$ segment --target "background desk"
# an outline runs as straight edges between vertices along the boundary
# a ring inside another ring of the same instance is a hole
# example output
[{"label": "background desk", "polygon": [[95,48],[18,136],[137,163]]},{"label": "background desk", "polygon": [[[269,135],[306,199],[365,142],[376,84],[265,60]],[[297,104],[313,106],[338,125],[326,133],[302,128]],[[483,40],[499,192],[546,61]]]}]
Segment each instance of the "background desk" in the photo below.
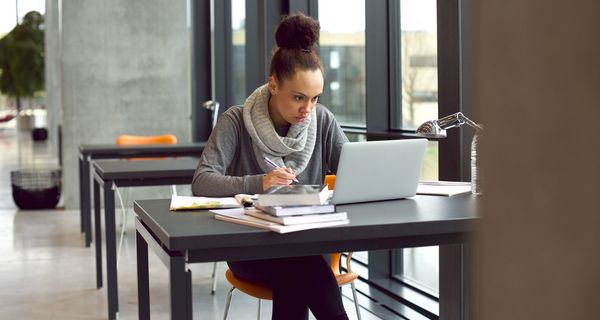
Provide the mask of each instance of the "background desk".
[{"label": "background desk", "polygon": [[107,288],[109,319],[115,319],[118,308],[118,295],[116,251],[115,203],[113,186],[121,187],[166,185],[177,184],[191,184],[192,178],[198,163],[198,159],[186,158],[179,159],[150,160],[140,161],[126,161],[102,160],[93,162],[94,192],[94,214],[96,258],[96,268],[97,288],[102,287],[102,262],[100,212],[100,188],[102,188],[104,199],[106,253],[107,269]]},{"label": "background desk", "polygon": [[[142,200],[134,202],[134,209],[138,216],[136,220],[136,231],[138,278],[139,319],[149,319],[148,246],[156,253],[170,271],[170,297],[171,319],[192,319],[190,271],[185,269],[185,263],[231,260],[244,260],[320,254],[343,251],[359,251],[447,244],[464,244],[467,240],[467,236],[473,231],[476,218],[476,198],[469,195],[450,197],[420,196],[410,199],[337,206],[339,211],[348,211],[350,225],[282,234],[231,223],[215,220],[212,213],[204,210],[173,213],[169,211],[169,200]],[[464,312],[466,289],[462,275],[450,288],[443,287],[444,283],[451,283],[442,277],[456,277],[453,273],[440,272],[440,319],[465,319]],[[457,269],[461,270],[465,258],[461,255],[455,259],[459,265]]]},{"label": "background desk", "polygon": [[81,145],[79,148],[79,170],[80,192],[80,203],[81,231],[85,233],[85,245],[89,248],[91,241],[91,186],[90,182],[91,164],[92,160],[99,159],[113,159],[131,157],[172,157],[179,156],[200,157],[206,143],[203,142],[199,143],[184,143],[172,145],[136,145],[118,146],[113,144],[95,145]]}]

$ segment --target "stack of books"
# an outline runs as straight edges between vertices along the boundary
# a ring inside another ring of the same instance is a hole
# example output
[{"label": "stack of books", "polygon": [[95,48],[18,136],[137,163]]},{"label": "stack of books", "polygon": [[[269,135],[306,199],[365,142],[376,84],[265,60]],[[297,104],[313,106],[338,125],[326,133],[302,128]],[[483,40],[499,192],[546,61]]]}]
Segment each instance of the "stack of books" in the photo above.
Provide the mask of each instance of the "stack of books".
[{"label": "stack of books", "polygon": [[267,229],[280,233],[285,233],[303,230],[348,224],[347,212],[336,212],[336,206],[327,202],[329,193],[326,185],[291,185],[273,187],[263,194],[258,195],[253,207],[242,209],[220,210],[213,210],[216,219]]}]

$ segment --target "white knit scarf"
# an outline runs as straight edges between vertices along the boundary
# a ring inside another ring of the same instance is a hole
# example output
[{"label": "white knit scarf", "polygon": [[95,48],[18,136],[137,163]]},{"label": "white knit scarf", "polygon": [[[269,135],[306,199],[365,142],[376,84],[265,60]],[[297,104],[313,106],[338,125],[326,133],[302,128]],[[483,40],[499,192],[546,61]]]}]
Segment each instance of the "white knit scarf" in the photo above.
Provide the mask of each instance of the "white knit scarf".
[{"label": "white knit scarf", "polygon": [[243,116],[244,124],[253,141],[253,148],[255,156],[260,166],[264,172],[269,172],[274,169],[267,164],[262,157],[268,157],[280,166],[293,169],[295,175],[299,175],[306,168],[313,151],[316,139],[316,128],[317,122],[315,109],[313,109],[309,117],[302,123],[291,125],[285,137],[280,137],[277,133],[273,123],[269,115],[268,105],[270,94],[267,85],[263,85],[255,90],[246,100],[243,107]]}]

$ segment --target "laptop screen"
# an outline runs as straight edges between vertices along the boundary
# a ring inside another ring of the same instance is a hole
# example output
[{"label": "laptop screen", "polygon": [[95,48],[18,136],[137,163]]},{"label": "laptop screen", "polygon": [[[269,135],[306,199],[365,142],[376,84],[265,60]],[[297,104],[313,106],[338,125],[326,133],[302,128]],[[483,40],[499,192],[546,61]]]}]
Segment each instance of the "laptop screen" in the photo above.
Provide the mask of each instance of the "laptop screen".
[{"label": "laptop screen", "polygon": [[343,145],[339,162],[332,202],[338,204],[397,199],[415,196],[427,143],[427,139],[409,139],[407,140],[391,140],[347,143]]}]

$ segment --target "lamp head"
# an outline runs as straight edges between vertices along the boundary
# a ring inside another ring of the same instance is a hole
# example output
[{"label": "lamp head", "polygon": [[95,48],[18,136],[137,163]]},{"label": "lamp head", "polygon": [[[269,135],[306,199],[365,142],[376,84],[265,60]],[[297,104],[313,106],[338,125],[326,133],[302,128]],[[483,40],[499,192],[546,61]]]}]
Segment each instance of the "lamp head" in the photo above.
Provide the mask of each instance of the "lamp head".
[{"label": "lamp head", "polygon": [[202,106],[206,109],[211,111],[218,110],[219,106],[219,102],[211,100],[209,100],[204,102],[203,102]]},{"label": "lamp head", "polygon": [[460,112],[459,112],[440,118],[441,119],[427,121],[419,126],[416,131],[416,133],[425,137],[432,138],[445,138],[447,135],[445,130],[455,127],[459,127],[466,124],[474,128],[479,131],[482,130],[482,127],[466,117]]},{"label": "lamp head", "polygon": [[417,128],[416,133],[422,136],[429,138],[445,138],[447,135],[445,130],[439,126],[438,121],[436,120],[429,120],[431,121],[427,121],[422,124]]}]

